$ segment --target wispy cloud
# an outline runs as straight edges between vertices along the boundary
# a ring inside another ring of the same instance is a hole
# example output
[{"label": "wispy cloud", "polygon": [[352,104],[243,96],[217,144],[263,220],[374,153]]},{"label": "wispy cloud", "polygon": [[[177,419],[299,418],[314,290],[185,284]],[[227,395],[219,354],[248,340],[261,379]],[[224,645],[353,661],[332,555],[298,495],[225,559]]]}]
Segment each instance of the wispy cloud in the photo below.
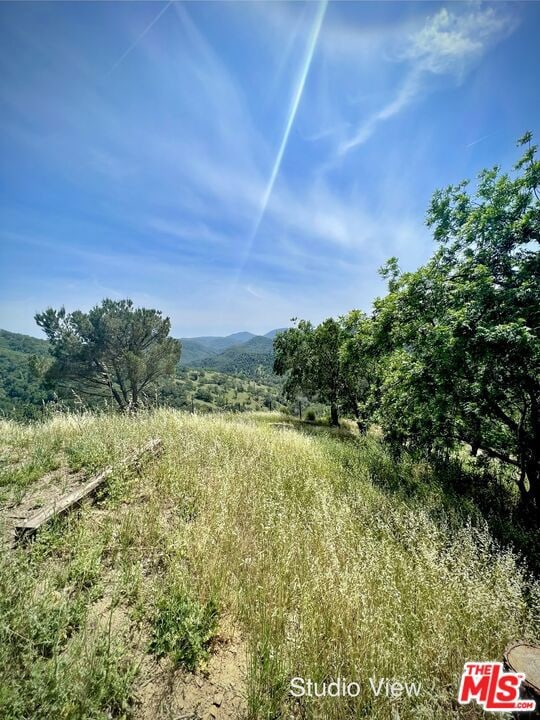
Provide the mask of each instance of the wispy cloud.
[{"label": "wispy cloud", "polygon": [[454,74],[461,75],[475,59],[481,57],[490,46],[515,27],[515,21],[511,16],[501,13],[492,7],[472,11],[464,10],[451,11],[444,8],[427,20],[424,26],[410,37],[408,44],[400,54],[403,59],[413,61],[418,68],[434,74]]},{"label": "wispy cloud", "polygon": [[405,77],[395,94],[383,107],[372,114],[358,126],[350,136],[341,142],[337,154],[342,155],[367,141],[375,131],[379,124],[400,113],[428,90],[428,77],[433,76],[452,76],[460,83],[467,72],[487,51],[493,44],[516,28],[515,18],[491,8],[474,10],[451,10],[443,8],[434,15],[428,18],[422,27],[409,35],[404,45],[389,56],[396,62],[405,64],[407,68]]},{"label": "wispy cloud", "polygon": [[374,132],[380,123],[398,114],[416,98],[420,91],[422,84],[421,72],[414,68],[406,77],[394,98],[379,110],[367,118],[355,131],[353,135],[339,145],[339,154],[342,155],[367,141]]},{"label": "wispy cloud", "polygon": [[327,0],[321,0],[318,5],[309,36],[304,57],[299,71],[287,117],[286,125],[283,134],[261,202],[261,206],[256,218],[253,230],[245,249],[243,258],[239,268],[238,275],[240,275],[248,258],[255,238],[259,229],[260,224],[266,212],[282,162],[283,157],[302,97],[317,44],[327,6]]},{"label": "wispy cloud", "polygon": [[168,9],[170,7],[174,0],[170,0],[157,14],[150,23],[149,23],[135,40],[113,64],[106,74],[107,76],[113,73],[134,49]]}]

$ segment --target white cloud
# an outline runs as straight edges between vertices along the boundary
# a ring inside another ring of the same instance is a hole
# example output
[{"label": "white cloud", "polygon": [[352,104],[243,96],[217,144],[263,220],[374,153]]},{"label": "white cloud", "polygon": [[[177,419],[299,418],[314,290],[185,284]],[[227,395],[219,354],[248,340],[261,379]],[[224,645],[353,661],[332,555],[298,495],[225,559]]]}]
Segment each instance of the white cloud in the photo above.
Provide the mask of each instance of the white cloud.
[{"label": "white cloud", "polygon": [[499,14],[492,8],[483,9],[462,14],[456,14],[443,7],[437,14],[427,20],[424,26],[410,37],[407,47],[402,52],[401,57],[406,60],[412,60],[420,69],[436,74],[456,73],[461,74],[471,62],[479,57],[495,42],[515,26],[514,20],[508,16]]},{"label": "white cloud", "polygon": [[352,135],[341,142],[338,148],[338,155],[343,154],[367,141],[380,123],[398,114],[427,91],[427,77],[432,76],[452,76],[460,83],[469,69],[487,52],[490,47],[516,28],[516,19],[491,8],[469,11],[442,9],[427,19],[423,26],[410,34],[402,47],[390,54],[390,58],[408,66],[405,77],[394,96],[379,110],[373,113],[356,129]]},{"label": "white cloud", "polygon": [[366,142],[371,136],[381,121],[384,121],[398,114],[414,100],[420,91],[421,83],[421,79],[420,74],[416,71],[412,71],[406,77],[394,98],[390,101],[378,111],[372,115],[362,124],[357,128],[353,136],[342,142],[339,147],[339,154],[343,154],[353,148]]}]

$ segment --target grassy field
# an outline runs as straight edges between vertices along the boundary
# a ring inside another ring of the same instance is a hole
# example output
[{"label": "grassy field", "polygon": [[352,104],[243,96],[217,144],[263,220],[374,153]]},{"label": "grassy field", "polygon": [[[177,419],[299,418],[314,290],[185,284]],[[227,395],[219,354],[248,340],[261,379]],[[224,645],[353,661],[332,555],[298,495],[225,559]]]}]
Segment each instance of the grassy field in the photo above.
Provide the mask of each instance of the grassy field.
[{"label": "grassy field", "polygon": [[[39,476],[59,468],[93,472],[154,437],[163,438],[164,453],[135,472],[117,471],[99,501],[53,523],[30,545],[2,553],[0,564],[0,717],[8,719],[39,718],[181,717],[250,718],[368,718],[392,720],[484,717],[478,707],[456,705],[458,680],[465,660],[499,659],[508,640],[531,637],[539,619],[540,591],[509,551],[496,547],[481,522],[468,522],[466,511],[447,499],[426,468],[405,458],[397,464],[375,437],[364,438],[303,426],[274,413],[202,416],[164,410],[131,418],[109,415],[58,416],[42,424],[1,423],[0,492],[4,506],[29,493]],[[183,714],[178,690],[196,670],[199,690],[210,689],[214,659],[227,651],[240,702],[228,709],[227,698],[211,701],[213,715]],[[293,698],[289,691],[293,676],[320,682],[342,677],[362,683],[357,698]],[[369,677],[422,682],[419,697],[392,699],[369,690]],[[408,499],[390,489],[400,481],[423,488]]]}]

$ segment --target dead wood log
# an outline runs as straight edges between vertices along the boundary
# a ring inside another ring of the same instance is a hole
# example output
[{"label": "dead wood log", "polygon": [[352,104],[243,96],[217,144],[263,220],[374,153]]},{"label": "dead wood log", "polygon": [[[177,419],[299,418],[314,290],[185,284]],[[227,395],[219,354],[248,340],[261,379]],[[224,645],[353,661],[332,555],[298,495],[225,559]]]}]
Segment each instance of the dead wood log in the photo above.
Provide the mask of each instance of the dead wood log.
[{"label": "dead wood log", "polygon": [[[42,508],[33,515],[23,521],[19,520],[15,526],[15,543],[33,536],[41,526],[47,523],[50,519],[66,512],[78,505],[84,499],[93,497],[98,490],[118,467],[110,465],[79,487],[57,498],[51,503]],[[153,439],[145,445],[127,457],[120,463],[120,467],[136,467],[145,455],[156,456],[162,449],[162,439]]]},{"label": "dead wood log", "polygon": [[515,713],[513,717],[523,716],[523,719],[533,720],[533,718],[540,718],[540,645],[524,641],[511,643],[506,649],[504,653],[503,660],[505,668],[513,672],[524,673],[525,677],[522,686],[522,698],[531,699],[536,701],[536,708],[533,712]]}]

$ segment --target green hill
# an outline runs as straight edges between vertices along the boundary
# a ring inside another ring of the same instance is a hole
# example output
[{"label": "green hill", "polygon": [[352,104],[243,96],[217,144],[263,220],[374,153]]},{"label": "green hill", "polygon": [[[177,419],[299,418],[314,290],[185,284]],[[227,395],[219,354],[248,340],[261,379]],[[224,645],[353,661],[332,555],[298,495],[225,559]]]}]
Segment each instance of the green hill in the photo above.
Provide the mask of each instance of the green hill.
[{"label": "green hill", "polygon": [[[176,377],[164,382],[157,399],[159,403],[182,409],[193,409],[204,412],[227,409],[238,411],[285,407],[285,401],[281,396],[281,383],[271,374],[272,358],[271,352],[272,341],[265,337],[254,336],[250,333],[238,333],[224,338],[210,338],[211,341],[224,341],[228,348],[220,355],[202,344],[196,339],[183,339],[181,360]],[[50,403],[56,397],[51,390],[45,390],[30,371],[29,361],[32,354],[45,358],[48,354],[48,341],[21,334],[0,330],[0,416],[23,418],[41,417],[45,403]],[[70,407],[74,400],[68,397],[62,400]],[[100,401],[95,400],[93,407],[104,404]]]},{"label": "green hill", "polygon": [[208,337],[182,338],[183,351],[180,362],[182,366],[214,369],[224,373],[252,378],[265,377],[267,381],[275,383],[276,379],[272,373],[273,359],[273,338],[282,329],[274,329],[262,337],[248,332],[240,332],[224,337],[212,336]]},{"label": "green hill", "polygon": [[0,350],[8,350],[28,354],[33,354],[43,356],[48,354],[48,343],[46,340],[37,338],[23,334],[15,333],[0,329]]},{"label": "green hill", "polygon": [[[262,366],[265,375],[270,375],[273,361],[272,339],[279,330],[272,330],[264,336],[258,336],[248,332],[240,332],[225,336],[205,336],[190,338],[181,338],[182,350],[180,365],[184,367],[209,368],[228,374],[256,377]],[[0,357],[11,358],[9,374],[13,374],[14,369],[22,363],[27,364],[27,358],[23,357],[33,355],[48,356],[48,341],[30,336],[0,329]],[[0,377],[4,379],[8,362],[3,362],[4,371]],[[9,355],[9,351],[19,353],[19,355]]]},{"label": "green hill", "polygon": [[180,361],[180,365],[185,366],[197,366],[202,363],[208,358],[215,354],[215,351],[210,349],[196,339],[188,338],[181,338],[182,349]]},{"label": "green hill", "polygon": [[[476,508],[446,493],[436,474],[404,455],[396,462],[376,437],[354,438],[350,434],[301,425],[276,414],[205,416],[162,410],[133,417],[114,415],[59,416],[41,424],[2,423],[2,514],[16,514],[21,497],[29,508],[46,492],[61,491],[76,471],[88,476],[112,462],[116,469],[96,505],[82,507],[39,533],[36,542],[0,554],[0,718],[158,718],[165,707],[168,717],[297,718],[404,720],[457,718],[456,696],[465,660],[500,659],[508,641],[535,637],[540,587],[527,577],[514,553],[495,545]],[[309,678],[320,683],[340,676],[361,684],[356,698],[291,697],[291,678]],[[129,452],[156,436],[163,440],[163,454],[132,472],[118,464]],[[370,691],[369,678],[415,682],[420,692],[394,699]],[[483,709],[471,704],[463,717],[483,719]],[[47,485],[36,480],[47,473]]]},{"label": "green hill", "polygon": [[277,333],[285,331],[288,328],[279,328],[272,330],[265,334],[264,336],[273,340]]},{"label": "green hill", "polygon": [[51,392],[43,389],[30,371],[29,360],[32,355],[44,357],[48,354],[48,345],[47,341],[21,334],[0,330],[0,414],[18,418],[38,416],[43,403],[51,400],[53,396]]},{"label": "green hill", "polygon": [[263,336],[255,336],[245,343],[232,347],[218,354],[201,361],[204,367],[212,368],[225,373],[255,377],[259,376],[268,378],[272,375],[273,357],[273,344],[271,339]]},{"label": "green hill", "polygon": [[248,332],[239,332],[226,336],[204,336],[189,338],[180,338],[183,344],[187,341],[189,345],[194,344],[207,350],[207,355],[211,355],[222,352],[233,346],[243,344],[256,336],[252,333]]}]

